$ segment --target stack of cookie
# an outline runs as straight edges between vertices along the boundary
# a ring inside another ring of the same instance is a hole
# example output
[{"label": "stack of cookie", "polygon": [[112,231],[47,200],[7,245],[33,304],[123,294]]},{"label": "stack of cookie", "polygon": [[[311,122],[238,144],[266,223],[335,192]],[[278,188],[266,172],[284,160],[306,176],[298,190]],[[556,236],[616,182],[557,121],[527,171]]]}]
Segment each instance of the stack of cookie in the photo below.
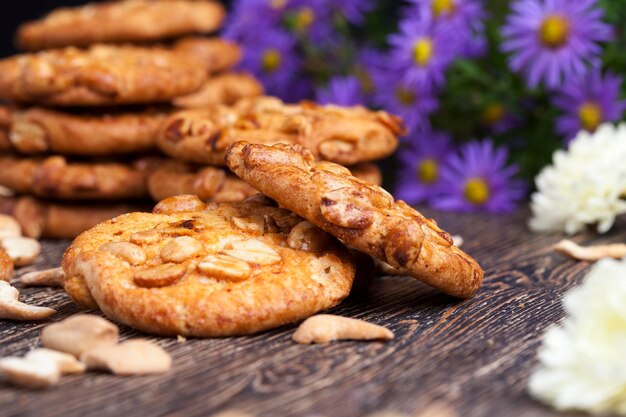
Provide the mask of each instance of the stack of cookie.
[{"label": "stack of cookie", "polygon": [[239,61],[241,53],[237,45],[220,39],[198,36],[216,31],[224,21],[224,8],[218,3],[206,0],[121,0],[57,10],[42,19],[22,25],[17,35],[18,47],[32,52],[0,61],[0,99],[9,102],[0,108],[0,183],[16,195],[0,199],[0,210],[16,216],[29,236],[72,237],[103,220],[122,213],[147,207],[147,177],[162,162],[162,158],[153,156],[156,151],[156,138],[162,124],[177,107],[192,108],[218,104],[232,104],[240,98],[262,94],[262,87],[252,76],[227,71]]}]

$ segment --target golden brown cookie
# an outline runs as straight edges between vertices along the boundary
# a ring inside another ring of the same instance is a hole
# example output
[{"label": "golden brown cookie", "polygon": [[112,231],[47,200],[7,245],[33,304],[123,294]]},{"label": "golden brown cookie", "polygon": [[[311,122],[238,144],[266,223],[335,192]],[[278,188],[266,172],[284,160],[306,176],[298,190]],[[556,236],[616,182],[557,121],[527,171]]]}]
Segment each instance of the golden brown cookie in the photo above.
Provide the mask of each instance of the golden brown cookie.
[{"label": "golden brown cookie", "polygon": [[[64,112],[41,107],[33,107],[22,109],[0,106],[0,149],[5,151],[7,147],[20,153],[33,154],[51,152],[65,155],[102,156],[129,154],[151,151],[155,148],[155,139],[161,125],[169,113],[165,110],[151,109],[134,112],[125,112],[121,111],[92,113],[78,112]],[[8,146],[3,145],[3,137],[7,138]]]},{"label": "golden brown cookie", "polygon": [[236,44],[230,41],[218,38],[198,37],[188,37],[175,42],[173,46],[174,51],[185,55],[187,59],[195,60],[199,66],[203,67],[210,74],[227,70],[238,64],[242,56],[241,48]]},{"label": "golden brown cookie", "polygon": [[152,158],[143,158],[128,164],[109,162],[95,162],[91,163],[75,162],[69,162],[62,156],[53,156],[42,158],[22,158],[10,155],[0,155],[0,184],[20,194],[30,194],[40,197],[60,199],[83,200],[103,200],[137,198],[147,197],[146,181],[148,173],[157,164],[157,160]]},{"label": "golden brown cookie", "polygon": [[273,97],[244,98],[232,106],[215,105],[204,109],[186,110],[172,114],[164,124],[156,142],[162,151],[173,158],[202,164],[223,165],[226,149],[237,140],[245,140],[252,143],[274,144],[279,143],[302,145],[313,151],[317,158],[347,165],[383,158],[390,155],[397,148],[398,136],[406,132],[400,119],[382,111],[374,112],[361,107],[343,108],[332,106],[322,106],[308,102],[295,105],[288,105]]},{"label": "golden brown cookie", "polygon": [[345,244],[367,253],[418,279],[451,295],[459,297],[471,297],[482,284],[483,271],[476,261],[454,245],[450,235],[438,227],[435,221],[426,218],[402,201],[395,202],[392,196],[383,189],[353,177],[347,169],[336,164],[316,163],[311,152],[299,146],[279,145],[269,146],[239,142],[230,148],[226,159],[230,169],[264,194],[274,199],[282,206],[296,213],[336,237]]},{"label": "golden brown cookie", "polygon": [[48,105],[69,106],[90,106],[160,102],[166,102],[177,96],[188,94],[199,89],[206,79],[207,75],[203,68],[197,66],[194,61],[186,60],[183,55],[160,48],[143,48],[128,46],[95,45],[86,50],[81,50],[71,47],[32,54],[24,54],[0,60],[0,98],[20,102],[35,102]]},{"label": "golden brown cookie", "polygon": [[[186,194],[196,195],[205,202],[239,202],[258,193],[258,191],[223,167],[201,167],[177,161],[164,161],[148,175],[148,190],[151,196],[156,202],[168,197]],[[380,172],[374,163],[364,163],[350,168],[351,172],[356,176],[370,182],[380,185]]]},{"label": "golden brown cookie", "polygon": [[[290,212],[270,205],[258,198],[248,202],[205,206],[196,198],[185,196],[170,199],[156,206],[154,214],[134,213],[124,215],[99,225],[78,237],[64,255],[63,268],[66,274],[65,289],[76,302],[88,308],[99,308],[110,318],[147,332],[172,336],[177,335],[203,337],[226,336],[249,334],[276,327],[305,318],[319,311],[335,306],[348,295],[355,273],[354,262],[346,248],[324,232]],[[183,206],[201,210],[184,212]]]},{"label": "golden brown cookie", "polygon": [[191,94],[175,98],[172,103],[177,107],[186,108],[203,108],[220,104],[231,105],[243,98],[261,96],[264,92],[263,87],[259,81],[251,75],[244,73],[225,73],[209,78],[200,90]]},{"label": "golden brown cookie", "polygon": [[145,206],[141,205],[115,204],[87,204],[73,203],[63,204],[40,200],[27,196],[19,197],[0,197],[0,213],[11,215],[17,219],[21,226],[25,236],[37,239],[41,237],[59,239],[71,239],[102,222],[125,213],[150,210]]},{"label": "golden brown cookie", "polygon": [[147,42],[197,33],[211,33],[219,28],[225,16],[224,7],[217,2],[200,0],[172,0],[168,1],[146,0],[124,0],[88,4],[80,7],[56,9],[42,19],[25,23],[17,31],[17,47],[28,50],[36,50],[68,46],[85,46],[100,42]]}]

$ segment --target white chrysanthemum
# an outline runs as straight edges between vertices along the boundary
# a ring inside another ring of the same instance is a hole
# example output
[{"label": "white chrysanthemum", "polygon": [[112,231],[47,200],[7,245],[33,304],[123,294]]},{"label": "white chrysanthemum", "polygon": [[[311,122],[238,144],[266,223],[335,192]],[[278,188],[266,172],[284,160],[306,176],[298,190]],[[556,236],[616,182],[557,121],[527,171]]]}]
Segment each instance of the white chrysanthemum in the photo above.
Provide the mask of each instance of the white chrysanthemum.
[{"label": "white chrysanthemum", "polygon": [[529,381],[529,392],[535,397],[560,410],[578,410],[596,413],[616,413],[626,416],[626,260],[619,261],[607,259],[603,259],[594,266],[582,286],[573,290],[564,297],[564,304],[568,316],[560,327],[553,328],[547,331],[539,355],[540,367],[533,372]]},{"label": "white chrysanthemum", "polygon": [[582,230],[587,224],[597,224],[598,233],[604,233],[610,229],[618,215],[626,213],[626,201],[622,198],[626,192],[626,123],[616,127],[611,124],[602,125],[595,133],[591,134],[583,131],[572,141],[567,151],[560,150],[555,152],[552,165],[544,168],[535,180],[538,191],[532,195],[531,208],[534,216],[529,223],[532,230],[546,232],[564,231],[570,235]]}]

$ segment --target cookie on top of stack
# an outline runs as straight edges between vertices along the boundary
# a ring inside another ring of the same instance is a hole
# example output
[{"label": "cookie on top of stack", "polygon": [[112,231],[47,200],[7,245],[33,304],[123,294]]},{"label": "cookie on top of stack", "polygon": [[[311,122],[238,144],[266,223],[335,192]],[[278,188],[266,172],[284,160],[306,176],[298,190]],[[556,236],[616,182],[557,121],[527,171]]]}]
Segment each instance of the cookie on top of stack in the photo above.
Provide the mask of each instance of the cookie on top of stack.
[{"label": "cookie on top of stack", "polygon": [[[156,156],[156,138],[162,123],[177,107],[192,108],[218,104],[230,104],[243,97],[259,95],[264,91],[258,81],[248,74],[230,71],[242,57],[238,45],[215,37],[203,37],[219,29],[225,17],[223,5],[207,0],[123,0],[91,4],[80,7],[59,9],[39,20],[22,24],[17,35],[17,46],[31,52],[0,60],[0,100],[8,103],[0,106],[0,185],[10,188],[17,195],[0,201],[0,209],[20,219],[31,219],[38,227],[22,224],[32,237],[72,237],[103,220],[122,213],[146,207],[148,175],[165,160]],[[59,221],[67,223],[64,228],[57,227]]]}]

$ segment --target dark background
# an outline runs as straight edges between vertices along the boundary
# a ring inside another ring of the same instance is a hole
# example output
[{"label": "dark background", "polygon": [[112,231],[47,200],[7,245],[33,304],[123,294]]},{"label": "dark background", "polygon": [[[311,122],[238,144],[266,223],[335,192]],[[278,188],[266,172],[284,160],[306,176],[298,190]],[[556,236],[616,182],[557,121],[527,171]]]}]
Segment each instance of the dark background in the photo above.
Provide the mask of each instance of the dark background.
[{"label": "dark background", "polygon": [[[2,9],[0,13],[0,56],[7,56],[17,52],[13,45],[13,40],[15,32],[20,23],[29,20],[39,18],[54,8],[62,6],[74,6],[84,4],[89,0],[20,0],[7,2],[6,0],[1,3]],[[229,3],[229,1],[221,1],[224,3]]]}]

